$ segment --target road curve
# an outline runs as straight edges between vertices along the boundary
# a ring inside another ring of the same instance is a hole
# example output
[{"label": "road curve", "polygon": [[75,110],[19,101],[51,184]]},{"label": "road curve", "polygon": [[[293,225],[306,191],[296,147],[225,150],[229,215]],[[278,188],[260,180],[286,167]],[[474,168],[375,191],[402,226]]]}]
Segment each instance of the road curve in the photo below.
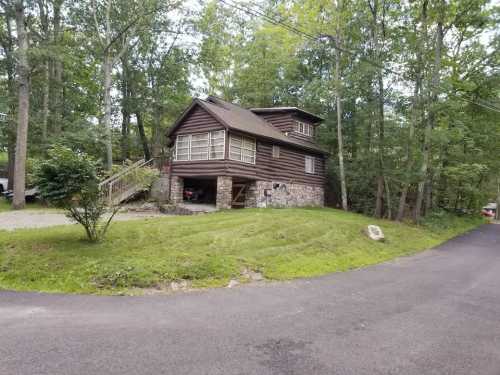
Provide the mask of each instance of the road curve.
[{"label": "road curve", "polygon": [[500,375],[500,225],[484,225],[433,250],[360,270],[334,274],[314,279],[227,289],[220,289],[169,296],[109,297],[0,292],[0,375],[142,374],[203,375],[221,374],[240,375],[383,374]]}]

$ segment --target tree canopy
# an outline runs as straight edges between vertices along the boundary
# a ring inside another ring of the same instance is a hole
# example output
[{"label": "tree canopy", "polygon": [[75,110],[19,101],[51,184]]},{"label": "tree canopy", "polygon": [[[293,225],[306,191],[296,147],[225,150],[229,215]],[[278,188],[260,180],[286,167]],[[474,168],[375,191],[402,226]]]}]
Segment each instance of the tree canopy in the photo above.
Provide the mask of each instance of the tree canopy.
[{"label": "tree canopy", "polygon": [[192,96],[213,94],[249,107],[288,105],[298,106],[325,117],[316,139],[332,152],[328,163],[330,204],[341,206],[342,181],[349,209],[390,219],[419,218],[435,209],[460,210],[474,209],[496,198],[500,182],[500,6],[493,0],[422,0],[407,2],[392,0],[262,0],[258,1],[230,0],[183,1],[51,0],[23,1],[1,0],[0,49],[0,112],[8,112],[8,121],[1,126],[0,147],[9,157],[8,174],[14,175],[15,144],[19,110],[17,84],[20,73],[18,34],[16,30],[16,4],[24,7],[28,46],[30,99],[27,156],[42,159],[54,143],[92,155],[105,165],[143,157],[169,158],[165,131],[188,104]]}]

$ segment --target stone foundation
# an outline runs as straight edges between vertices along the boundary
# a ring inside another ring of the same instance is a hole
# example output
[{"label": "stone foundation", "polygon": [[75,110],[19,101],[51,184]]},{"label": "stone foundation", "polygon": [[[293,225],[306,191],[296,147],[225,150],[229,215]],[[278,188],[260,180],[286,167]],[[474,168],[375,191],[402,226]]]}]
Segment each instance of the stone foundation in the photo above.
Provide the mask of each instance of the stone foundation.
[{"label": "stone foundation", "polygon": [[217,181],[217,185],[216,208],[219,209],[230,209],[232,205],[231,206],[232,200],[232,177],[226,176],[218,176]]},{"label": "stone foundation", "polygon": [[[299,184],[292,184],[287,182],[277,181],[251,181],[248,185],[245,195],[245,208],[286,207],[324,207],[324,187]],[[232,191],[233,185],[232,178],[228,176],[218,176],[217,183],[216,209],[230,209],[232,205]],[[183,200],[184,181],[182,177],[172,176],[170,188],[170,203],[173,205],[181,204]]]},{"label": "stone foundation", "polygon": [[271,207],[320,207],[324,206],[324,187],[299,184],[292,184],[284,182],[272,181],[257,181],[252,183],[247,191],[246,202],[246,207],[256,207],[260,208]]},{"label": "stone foundation", "polygon": [[170,196],[170,200],[171,204],[179,204],[183,202],[184,181],[182,177],[174,176],[171,177]]}]

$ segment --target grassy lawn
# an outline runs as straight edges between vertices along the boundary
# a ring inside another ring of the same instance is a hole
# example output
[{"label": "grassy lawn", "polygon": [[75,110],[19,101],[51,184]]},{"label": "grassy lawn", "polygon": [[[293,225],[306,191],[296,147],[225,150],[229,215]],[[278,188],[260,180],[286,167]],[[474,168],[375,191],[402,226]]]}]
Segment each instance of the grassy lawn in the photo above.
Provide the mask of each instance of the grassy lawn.
[{"label": "grassy lawn", "polygon": [[[83,229],[78,226],[63,226],[46,229],[19,230],[12,232],[0,232],[0,288],[54,292],[98,293],[107,294],[130,292],[134,288],[146,288],[167,283],[173,280],[191,280],[193,287],[218,286],[226,285],[229,279],[238,278],[244,267],[261,272],[268,279],[280,280],[314,276],[361,267],[417,252],[434,246],[481,223],[481,219],[455,219],[437,227],[419,227],[375,219],[331,209],[244,209],[197,216],[172,217],[113,223],[106,241],[94,245],[83,241]],[[387,239],[386,243],[376,243],[366,238],[362,231],[365,226],[374,223],[380,225],[384,231]]]},{"label": "grassy lawn", "polygon": [[[60,211],[58,209],[46,206],[39,202],[34,202],[30,203],[26,203],[26,210],[41,210],[56,211]],[[0,213],[3,212],[10,211],[12,210],[11,203],[4,198],[2,196],[0,199]]]}]

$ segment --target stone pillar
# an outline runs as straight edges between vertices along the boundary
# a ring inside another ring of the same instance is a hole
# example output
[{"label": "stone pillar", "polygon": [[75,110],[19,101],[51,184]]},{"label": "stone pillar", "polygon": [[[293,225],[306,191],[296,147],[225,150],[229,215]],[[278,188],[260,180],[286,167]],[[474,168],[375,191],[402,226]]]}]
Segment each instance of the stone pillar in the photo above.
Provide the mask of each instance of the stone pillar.
[{"label": "stone pillar", "polygon": [[184,182],[182,177],[176,176],[172,176],[171,178],[170,195],[170,200],[171,204],[179,204],[183,202],[183,198]]},{"label": "stone pillar", "polygon": [[245,208],[253,208],[257,207],[257,200],[258,198],[257,193],[258,193],[256,181],[252,181],[247,184],[247,188],[245,198]]},{"label": "stone pillar", "polygon": [[230,209],[232,201],[232,177],[226,176],[218,176],[217,181],[217,188],[216,205],[217,209]]}]

